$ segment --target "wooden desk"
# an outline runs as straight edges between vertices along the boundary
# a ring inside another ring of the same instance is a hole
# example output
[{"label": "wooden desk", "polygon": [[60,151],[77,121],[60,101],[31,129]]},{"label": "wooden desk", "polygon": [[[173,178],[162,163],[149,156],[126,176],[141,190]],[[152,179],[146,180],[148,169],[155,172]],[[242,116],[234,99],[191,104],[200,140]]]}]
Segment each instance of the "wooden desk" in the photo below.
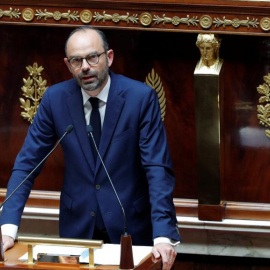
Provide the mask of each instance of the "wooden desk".
[{"label": "wooden desk", "polygon": [[[32,265],[27,264],[18,260],[18,259],[27,252],[27,245],[19,244],[21,243],[16,243],[14,247],[5,253],[5,257],[6,261],[4,263],[0,263],[0,269],[10,269],[19,270],[24,269],[47,270],[61,270],[66,269],[70,270],[87,269],[85,265],[72,265],[64,264],[56,263],[58,264],[48,263],[40,263]],[[154,262],[152,260],[152,254],[148,254],[136,268],[136,270],[157,270],[161,269],[161,260]],[[99,265],[96,269],[110,270],[111,269],[118,269],[119,266],[105,266]]]}]

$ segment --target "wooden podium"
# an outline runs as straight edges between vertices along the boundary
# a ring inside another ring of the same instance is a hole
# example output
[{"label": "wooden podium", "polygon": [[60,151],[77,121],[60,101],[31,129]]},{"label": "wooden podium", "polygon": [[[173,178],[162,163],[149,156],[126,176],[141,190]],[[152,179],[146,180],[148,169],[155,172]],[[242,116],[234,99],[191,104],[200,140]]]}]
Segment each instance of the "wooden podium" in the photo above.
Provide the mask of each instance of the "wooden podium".
[{"label": "wooden podium", "polygon": [[[6,261],[4,263],[0,263],[0,269],[9,269],[19,270],[24,269],[47,270],[69,270],[88,269],[84,264],[78,265],[74,265],[55,263],[38,263],[33,265],[29,265],[23,262],[18,260],[19,258],[27,252],[27,246],[20,243],[16,243],[14,247],[5,253],[5,257]],[[138,270],[161,270],[161,260],[153,261],[152,254],[148,254],[135,269]],[[116,265],[112,266],[107,266],[100,265],[95,268],[100,269],[106,270],[113,269],[117,269],[120,267]]]}]

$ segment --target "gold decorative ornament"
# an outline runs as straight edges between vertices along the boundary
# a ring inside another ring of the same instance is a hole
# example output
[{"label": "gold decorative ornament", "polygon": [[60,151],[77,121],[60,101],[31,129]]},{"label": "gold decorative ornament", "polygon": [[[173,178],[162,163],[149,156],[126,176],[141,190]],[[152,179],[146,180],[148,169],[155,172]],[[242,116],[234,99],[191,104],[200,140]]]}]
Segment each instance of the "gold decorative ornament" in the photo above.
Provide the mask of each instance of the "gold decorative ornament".
[{"label": "gold decorative ornament", "polygon": [[[270,73],[267,73],[269,74],[263,77],[263,78],[265,82],[257,87],[257,92],[261,95],[262,95],[259,99],[259,103],[266,103],[266,105],[258,105],[257,108],[257,112],[258,112],[257,116],[261,125],[267,128],[269,128],[270,126]],[[268,129],[264,131],[266,132],[265,133],[268,138],[270,138],[270,130]]]},{"label": "gold decorative ornament", "polygon": [[248,28],[248,30],[250,26],[254,28],[257,28],[259,23],[258,20],[258,19],[253,18],[251,21],[248,16],[246,20],[240,20],[236,18],[232,20],[229,20],[225,18],[225,16],[222,18],[224,19],[214,18],[214,22],[215,28],[221,27],[222,25],[224,29],[227,26],[231,26],[235,28],[239,28],[240,26],[244,26]]},{"label": "gold decorative ornament", "polygon": [[55,11],[53,14],[53,18],[56,20],[60,20],[62,16],[62,13],[58,11]]},{"label": "gold decorative ornament", "polygon": [[269,31],[270,29],[270,18],[266,17],[265,17],[263,18],[262,18],[260,22],[260,26],[263,31]]},{"label": "gold decorative ornament", "polygon": [[185,24],[189,26],[191,25],[196,26],[198,25],[199,21],[197,18],[197,16],[195,17],[189,18],[189,16],[188,14],[186,18],[180,18],[177,16],[175,16],[171,18],[165,16],[165,14],[164,13],[162,18],[157,15],[154,15],[154,19],[155,24],[159,24],[162,23],[164,25],[170,23],[171,23],[176,26],[178,26],[180,24]]},{"label": "gold decorative ornament", "polygon": [[93,17],[96,22],[98,22],[102,20],[104,22],[110,20],[114,22],[114,23],[118,23],[120,21],[124,21],[128,23],[131,22],[134,24],[137,24],[138,22],[138,16],[137,14],[133,14],[131,17],[128,12],[127,15],[120,15],[117,13],[112,14],[114,15],[106,14],[106,11],[103,11],[103,15],[102,16],[99,12],[95,12]]},{"label": "gold decorative ornament", "polygon": [[90,23],[92,20],[92,16],[93,18],[92,12],[89,10],[84,10],[80,12],[80,20],[84,23]]},{"label": "gold decorative ornament", "polygon": [[47,81],[42,79],[41,74],[41,73],[44,69],[41,65],[39,68],[37,63],[34,63],[33,66],[29,66],[25,68],[29,71],[29,76],[27,79],[23,78],[24,85],[21,89],[23,92],[23,96],[27,99],[21,98],[19,99],[21,104],[20,108],[21,107],[24,111],[20,113],[22,117],[31,123],[32,123],[40,102],[47,88],[46,85]]},{"label": "gold decorative ornament", "polygon": [[67,13],[62,13],[58,11],[53,12],[48,12],[46,8],[44,11],[42,11],[39,9],[40,10],[36,10],[36,14],[35,15],[37,18],[37,20],[43,19],[46,20],[50,18],[52,18],[57,21],[63,19],[67,19],[69,23],[70,20],[76,21],[80,20],[79,19],[78,11],[74,11],[72,14],[70,10],[69,9]]},{"label": "gold decorative ornament", "polygon": [[9,17],[11,19],[16,18],[16,19],[20,18],[20,16],[21,14],[19,9],[15,9],[13,12],[13,8],[12,10],[11,6],[9,10],[4,10],[0,9],[0,18],[2,18],[4,16]]},{"label": "gold decorative ornament", "polygon": [[146,12],[145,12],[141,14],[139,19],[141,24],[144,26],[149,26],[152,22],[152,15],[150,13]]},{"label": "gold decorative ornament", "polygon": [[24,20],[30,22],[28,21],[32,21],[34,18],[34,10],[30,8],[25,8],[22,12],[22,16]]},{"label": "gold decorative ornament", "polygon": [[209,29],[212,25],[213,22],[211,17],[208,15],[203,15],[200,19],[199,21],[200,25],[203,29]]},{"label": "gold decorative ornament", "polygon": [[161,113],[162,120],[163,122],[165,117],[166,111],[166,102],[165,91],[164,91],[162,83],[159,76],[158,75],[155,71],[156,70],[152,69],[151,74],[150,72],[146,78],[146,79],[145,83],[151,87],[151,88],[155,89],[158,96]]}]

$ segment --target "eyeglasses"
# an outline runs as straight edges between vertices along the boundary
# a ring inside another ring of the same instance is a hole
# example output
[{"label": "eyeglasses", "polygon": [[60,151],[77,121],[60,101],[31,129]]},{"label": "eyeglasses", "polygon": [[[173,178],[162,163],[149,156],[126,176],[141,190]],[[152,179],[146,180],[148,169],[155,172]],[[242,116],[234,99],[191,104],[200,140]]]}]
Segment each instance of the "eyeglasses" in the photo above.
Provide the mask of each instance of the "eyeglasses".
[{"label": "eyeglasses", "polygon": [[98,64],[99,63],[99,59],[102,54],[103,54],[107,52],[105,51],[99,54],[96,53],[87,55],[86,57],[75,57],[68,59],[69,64],[74,68],[80,68],[82,65],[84,58],[90,66],[94,66]]}]

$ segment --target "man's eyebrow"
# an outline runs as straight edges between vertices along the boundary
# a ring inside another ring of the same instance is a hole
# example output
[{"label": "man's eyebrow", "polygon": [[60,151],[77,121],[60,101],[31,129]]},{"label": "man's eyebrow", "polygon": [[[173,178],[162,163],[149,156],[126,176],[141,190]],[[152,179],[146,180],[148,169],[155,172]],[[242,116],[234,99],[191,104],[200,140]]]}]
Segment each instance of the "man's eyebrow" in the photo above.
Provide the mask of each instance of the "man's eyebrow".
[{"label": "man's eyebrow", "polygon": [[91,52],[83,56],[76,55],[72,55],[68,58],[77,58],[86,57],[86,56],[98,54],[98,52],[96,51],[92,51],[94,52]]}]

